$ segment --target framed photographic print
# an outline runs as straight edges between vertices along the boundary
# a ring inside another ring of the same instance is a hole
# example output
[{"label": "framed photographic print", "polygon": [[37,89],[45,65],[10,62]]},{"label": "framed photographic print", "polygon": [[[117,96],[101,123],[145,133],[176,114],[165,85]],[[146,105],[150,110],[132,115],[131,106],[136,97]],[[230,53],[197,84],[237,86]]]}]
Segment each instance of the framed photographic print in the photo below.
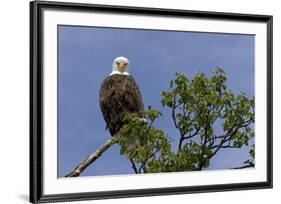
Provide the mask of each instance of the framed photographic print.
[{"label": "framed photographic print", "polygon": [[144,196],[267,188],[272,188],[272,36],[273,16],[261,15],[180,10],[71,3],[34,1],[30,3],[30,175],[30,202],[34,203]]}]

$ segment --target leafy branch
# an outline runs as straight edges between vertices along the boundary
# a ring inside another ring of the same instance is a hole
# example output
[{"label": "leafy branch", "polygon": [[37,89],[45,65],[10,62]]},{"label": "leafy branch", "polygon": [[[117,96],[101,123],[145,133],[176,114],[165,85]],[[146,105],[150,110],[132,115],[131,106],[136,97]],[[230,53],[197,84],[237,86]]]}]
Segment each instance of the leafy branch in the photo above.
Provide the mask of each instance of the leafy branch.
[{"label": "leafy branch", "polygon": [[[233,93],[227,88],[226,83],[227,79],[223,69],[215,69],[209,80],[203,73],[199,73],[191,80],[182,74],[176,72],[175,79],[170,82],[171,91],[162,91],[162,105],[171,109],[171,113],[174,125],[179,130],[179,141],[178,150],[179,152],[184,144],[190,149],[196,147],[198,162],[195,166],[199,170],[208,167],[210,159],[218,153],[220,149],[229,148],[239,149],[243,146],[248,146],[250,141],[254,138],[254,132],[252,129],[254,122],[254,98],[248,99],[244,93],[235,97]],[[254,159],[251,159],[251,165],[254,165]],[[251,149],[252,154],[255,149]]]}]

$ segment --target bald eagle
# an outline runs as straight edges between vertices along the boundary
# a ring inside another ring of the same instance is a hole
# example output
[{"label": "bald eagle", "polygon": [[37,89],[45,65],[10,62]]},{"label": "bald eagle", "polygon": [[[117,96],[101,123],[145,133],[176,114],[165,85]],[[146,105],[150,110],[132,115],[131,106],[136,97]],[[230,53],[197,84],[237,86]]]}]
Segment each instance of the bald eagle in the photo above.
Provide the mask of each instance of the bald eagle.
[{"label": "bald eagle", "polygon": [[106,128],[108,128],[110,132],[111,136],[113,136],[118,133],[120,129],[123,125],[122,119],[126,113],[138,113],[141,118],[144,110],[144,107],[140,90],[133,77],[128,73],[129,61],[124,57],[118,57],[114,59],[112,67],[112,73],[107,77],[103,80],[100,90],[100,107],[103,114],[104,119],[106,123]]}]

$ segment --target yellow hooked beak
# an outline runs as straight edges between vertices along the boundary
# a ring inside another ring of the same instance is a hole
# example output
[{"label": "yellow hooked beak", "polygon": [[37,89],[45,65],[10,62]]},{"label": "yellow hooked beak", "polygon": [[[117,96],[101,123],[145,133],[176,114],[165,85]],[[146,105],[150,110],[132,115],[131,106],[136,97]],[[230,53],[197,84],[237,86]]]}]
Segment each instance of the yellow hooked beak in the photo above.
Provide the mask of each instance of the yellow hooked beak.
[{"label": "yellow hooked beak", "polygon": [[120,72],[124,72],[127,64],[128,63],[120,62],[116,65],[118,65],[118,68]]}]

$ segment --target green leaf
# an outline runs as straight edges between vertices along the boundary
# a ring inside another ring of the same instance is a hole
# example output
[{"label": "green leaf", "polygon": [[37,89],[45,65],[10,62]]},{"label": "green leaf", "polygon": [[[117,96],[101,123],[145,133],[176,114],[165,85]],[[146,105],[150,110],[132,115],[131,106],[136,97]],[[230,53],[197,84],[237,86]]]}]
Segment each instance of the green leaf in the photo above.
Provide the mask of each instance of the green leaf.
[{"label": "green leaf", "polygon": [[173,86],[173,80],[171,80],[170,83],[170,88],[174,87]]}]

